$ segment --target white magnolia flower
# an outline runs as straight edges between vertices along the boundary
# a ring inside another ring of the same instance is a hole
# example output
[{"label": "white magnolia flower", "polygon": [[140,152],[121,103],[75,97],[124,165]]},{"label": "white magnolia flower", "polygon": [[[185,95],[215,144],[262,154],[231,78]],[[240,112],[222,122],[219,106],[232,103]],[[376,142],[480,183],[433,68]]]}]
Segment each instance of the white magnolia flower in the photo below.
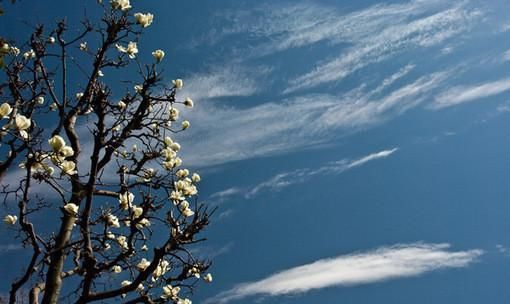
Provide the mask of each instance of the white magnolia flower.
[{"label": "white magnolia flower", "polygon": [[172,108],[174,107],[170,108],[169,113],[169,120],[172,121],[176,121],[178,119],[179,115],[179,110],[176,108]]},{"label": "white magnolia flower", "polygon": [[166,136],[164,139],[164,143],[166,147],[170,146],[173,142],[173,141],[170,137]]},{"label": "white magnolia flower", "polygon": [[26,60],[31,59],[36,57],[36,55],[34,51],[35,50],[30,49],[30,50],[26,52],[23,54],[23,58]]},{"label": "white magnolia flower", "polygon": [[123,210],[128,210],[130,205],[131,205],[134,200],[134,194],[129,192],[126,192],[122,194],[119,194],[119,200],[120,208]]},{"label": "white magnolia flower", "polygon": [[130,9],[131,8],[130,1],[128,0],[111,0],[110,2],[112,9],[118,9],[124,11],[126,11]]},{"label": "white magnolia flower", "polygon": [[118,106],[120,110],[124,110],[126,108],[126,104],[122,101],[120,101],[117,103],[117,107]]},{"label": "white magnolia flower", "polygon": [[31,127],[31,120],[25,116],[20,114],[17,114],[15,118],[15,125],[18,130],[25,130]]},{"label": "white magnolia flower", "polygon": [[138,94],[141,94],[143,90],[143,86],[141,85],[136,85],[135,84],[134,89]]},{"label": "white magnolia flower", "polygon": [[62,170],[63,174],[72,175],[76,174],[78,172],[74,169],[76,168],[76,164],[72,161],[69,161],[65,160],[61,162],[60,166]]},{"label": "white magnolia flower", "polygon": [[187,169],[181,169],[176,172],[176,176],[179,178],[184,178],[188,176],[189,174],[189,170]]},{"label": "white magnolia flower", "polygon": [[56,152],[60,151],[66,144],[64,139],[59,135],[55,135],[50,139],[49,138],[48,143],[55,153]]},{"label": "white magnolia flower", "polygon": [[179,299],[177,302],[177,304],[192,304],[192,301],[187,298],[183,298],[185,299]]},{"label": "white magnolia flower", "polygon": [[136,20],[136,23],[141,25],[144,28],[149,26],[153,21],[153,14],[147,13],[148,14],[139,13],[135,13],[134,16]]},{"label": "white magnolia flower", "polygon": [[148,251],[148,249],[147,245],[143,245],[141,248],[142,251]]},{"label": "white magnolia flower", "polygon": [[122,267],[118,265],[116,265],[112,267],[112,271],[115,273],[119,273],[122,272]]},{"label": "white magnolia flower", "polygon": [[109,230],[106,234],[106,238],[111,239],[115,239],[115,235],[110,231]]},{"label": "white magnolia flower", "polygon": [[190,269],[189,269],[188,273],[195,276],[196,278],[200,278],[200,269],[198,267],[194,266]]},{"label": "white magnolia flower", "polygon": [[57,41],[56,40],[55,38],[50,36],[47,41],[49,42],[47,43],[53,44]]},{"label": "white magnolia flower", "polygon": [[172,143],[169,147],[171,149],[176,152],[178,152],[181,148],[180,144],[176,142]]},{"label": "white magnolia flower", "polygon": [[137,53],[138,53],[138,50],[136,42],[132,42],[129,42],[127,47],[122,46],[118,44],[116,44],[117,51],[128,54],[129,58],[133,59],[135,58]]},{"label": "white magnolia flower", "polygon": [[120,228],[120,225],[118,217],[114,215],[110,214],[109,213],[106,217],[106,221],[108,226],[111,226],[116,228]]},{"label": "white magnolia flower", "polygon": [[86,51],[88,50],[87,43],[88,42],[82,42],[79,47],[81,51]]},{"label": "white magnolia flower", "polygon": [[191,98],[187,97],[184,101],[185,102],[183,102],[186,107],[193,108],[194,104]]},{"label": "white magnolia flower", "polygon": [[77,100],[80,100],[84,95],[84,93],[83,92],[79,92],[78,94],[77,92],[75,96]]},{"label": "white magnolia flower", "polygon": [[159,49],[157,50],[156,50],[152,52],[152,56],[155,58],[158,63],[161,62],[165,55],[165,52],[163,50]]},{"label": "white magnolia flower", "polygon": [[199,174],[198,173],[194,173],[192,176],[192,181],[196,183],[200,182],[201,180],[201,178]]},{"label": "white magnolia flower", "polygon": [[37,104],[42,105],[43,105],[45,100],[43,96],[37,96],[35,100]]},{"label": "white magnolia flower", "polygon": [[64,206],[64,210],[70,215],[74,216],[77,215],[79,208],[76,204],[72,203],[69,203]]},{"label": "white magnolia flower", "polygon": [[140,220],[136,225],[137,228],[140,229],[144,228],[145,227],[151,226],[151,222],[146,218],[144,218]]},{"label": "white magnolia flower", "polygon": [[152,263],[144,258],[142,258],[142,259],[136,266],[138,270],[143,271]]},{"label": "white magnolia flower", "polygon": [[58,106],[54,101],[49,107],[51,111],[56,111],[58,108]]},{"label": "white magnolia flower", "polygon": [[171,285],[167,285],[162,288],[163,289],[163,293],[161,297],[161,298],[166,299],[173,299],[177,297],[179,292],[180,292],[180,287],[172,287]]},{"label": "white magnolia flower", "polygon": [[175,88],[177,89],[181,89],[183,87],[183,83],[182,79],[175,79],[177,80],[173,80],[172,83],[173,83]]},{"label": "white magnolia flower", "polygon": [[69,157],[74,155],[74,151],[72,147],[68,146],[63,146],[59,153],[63,158]]},{"label": "white magnolia flower", "polygon": [[15,224],[17,220],[17,216],[15,215],[6,215],[3,220],[4,223],[8,225],[13,225]]},{"label": "white magnolia flower", "polygon": [[134,206],[132,208],[133,215],[133,219],[134,217],[135,219],[140,217],[143,213],[143,209],[142,207]]},{"label": "white magnolia flower", "polygon": [[194,215],[195,213],[194,211],[189,208],[185,208],[187,209],[182,210],[182,214],[186,217],[190,217]]},{"label": "white magnolia flower", "polygon": [[127,280],[125,280],[121,282],[121,286],[125,287],[126,286],[130,285],[132,282]]},{"label": "white magnolia flower", "polygon": [[129,249],[126,236],[121,235],[117,237],[117,243],[122,247],[125,249]]},{"label": "white magnolia flower", "polygon": [[20,49],[14,46],[13,45],[10,49],[10,53],[14,55],[14,56],[18,56],[20,53]]},{"label": "white magnolia flower", "polygon": [[213,281],[213,278],[211,273],[208,273],[203,277],[204,281],[209,283]]},{"label": "white magnolia flower", "polygon": [[2,103],[4,104],[0,105],[0,119],[1,119],[9,115],[12,111],[12,110],[11,106],[7,103]]},{"label": "white magnolia flower", "polygon": [[104,73],[100,70],[98,70],[98,73],[97,73],[99,77],[103,77],[104,75]]}]

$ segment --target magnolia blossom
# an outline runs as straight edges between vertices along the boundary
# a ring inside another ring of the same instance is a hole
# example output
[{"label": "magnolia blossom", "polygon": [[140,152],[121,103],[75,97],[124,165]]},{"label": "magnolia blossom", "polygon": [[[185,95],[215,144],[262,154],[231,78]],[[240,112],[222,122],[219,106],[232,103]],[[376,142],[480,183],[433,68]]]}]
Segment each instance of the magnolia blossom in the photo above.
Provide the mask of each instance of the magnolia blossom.
[{"label": "magnolia blossom", "polygon": [[173,83],[175,88],[177,89],[181,89],[183,87],[183,83],[182,79],[175,79],[177,80],[173,80],[172,83]]},{"label": "magnolia blossom", "polygon": [[117,242],[122,248],[127,249],[129,248],[128,245],[126,236],[121,235],[117,237]]},{"label": "magnolia blossom", "polygon": [[169,269],[169,262],[165,260],[161,260],[157,267],[156,268],[153,273],[153,278],[157,279],[158,278],[166,273]]},{"label": "magnolia blossom", "polygon": [[121,46],[123,45],[116,44],[117,51],[128,54],[129,58],[133,59],[135,58],[137,53],[138,53],[138,50],[136,42],[130,41],[132,42],[129,42],[127,47]]},{"label": "magnolia blossom", "polygon": [[133,219],[134,217],[135,219],[140,217],[143,213],[143,209],[142,207],[134,206],[132,208],[133,215]]},{"label": "magnolia blossom", "polygon": [[136,228],[141,229],[145,227],[151,226],[151,222],[146,218],[141,219],[136,225]]},{"label": "magnolia blossom", "polygon": [[148,251],[148,246],[147,245],[143,245],[140,249],[143,251]]},{"label": "magnolia blossom", "polygon": [[77,92],[75,96],[77,100],[80,100],[84,95],[84,93],[82,92]]},{"label": "magnolia blossom", "polygon": [[104,75],[104,73],[100,70],[98,70],[97,74],[99,77],[103,77]]},{"label": "magnolia blossom", "polygon": [[138,92],[136,93],[141,94],[143,90],[143,86],[141,85],[135,85],[134,88],[135,92]]},{"label": "magnolia blossom", "polygon": [[134,200],[134,194],[129,192],[126,192],[122,194],[119,194],[119,204],[121,209],[124,210],[128,210],[130,205],[131,205]]},{"label": "magnolia blossom", "polygon": [[64,206],[64,210],[70,215],[74,216],[77,215],[79,208],[76,204],[72,203],[69,203]]},{"label": "magnolia blossom", "polygon": [[134,16],[136,20],[136,23],[141,25],[144,28],[149,26],[153,21],[153,14],[147,13],[148,14],[139,13],[135,13]]},{"label": "magnolia blossom", "polygon": [[195,213],[194,211],[189,208],[187,208],[181,211],[183,216],[188,217],[190,217],[194,215]]},{"label": "magnolia blossom", "polygon": [[183,120],[185,121],[182,121],[181,125],[183,130],[185,130],[189,128],[190,124],[191,123],[187,120]]},{"label": "magnolia blossom", "polygon": [[192,301],[187,298],[183,298],[185,299],[179,299],[177,302],[177,304],[192,304]]},{"label": "magnolia blossom", "polygon": [[144,258],[142,258],[142,260],[135,266],[141,271],[143,271],[152,263]]},{"label": "magnolia blossom", "polygon": [[128,280],[125,280],[121,282],[121,286],[125,287],[126,286],[130,285],[132,282]]},{"label": "magnolia blossom", "polygon": [[194,104],[191,98],[187,97],[184,101],[185,102],[183,102],[186,107],[192,108],[194,105]]},{"label": "magnolia blossom", "polygon": [[23,58],[26,60],[30,59],[35,58],[36,54],[35,54],[34,50],[30,49],[30,50],[26,52],[23,54]]},{"label": "magnolia blossom", "polygon": [[176,172],[176,176],[179,178],[184,178],[188,176],[189,174],[189,170],[187,169],[181,169]]},{"label": "magnolia blossom", "polygon": [[161,61],[164,57],[165,56],[165,52],[163,50],[159,49],[157,50],[156,50],[152,52],[152,56],[155,58],[158,63],[161,62]]},{"label": "magnolia blossom", "polygon": [[167,285],[162,288],[163,289],[163,293],[161,297],[161,298],[166,299],[175,299],[180,291],[180,287],[174,287],[170,285]]},{"label": "magnolia blossom", "polygon": [[110,214],[109,214],[105,217],[107,225],[110,226],[117,228],[120,228],[120,225],[118,217],[114,215]]},{"label": "magnolia blossom", "polygon": [[51,111],[55,111],[59,108],[58,107],[57,103],[53,102],[54,103],[51,103],[49,107]]},{"label": "magnolia blossom", "polygon": [[176,152],[178,152],[181,148],[180,144],[176,142],[172,143],[169,147],[171,149]]},{"label": "magnolia blossom", "polygon": [[15,215],[6,215],[3,220],[4,223],[8,225],[13,225],[15,224],[17,220],[17,216]]},{"label": "magnolia blossom", "polygon": [[122,267],[118,265],[116,265],[112,267],[112,271],[115,273],[119,273],[122,272]]},{"label": "magnolia blossom", "polygon": [[88,42],[82,42],[79,47],[81,51],[86,51],[88,50],[87,43]]},{"label": "magnolia blossom", "polygon": [[174,107],[170,108],[169,113],[169,120],[172,121],[176,121],[178,119],[179,115],[179,110],[176,108],[172,108]]},{"label": "magnolia blossom", "polygon": [[1,119],[9,115],[12,111],[12,110],[11,106],[7,103],[2,103],[4,104],[0,105],[0,119]]},{"label": "magnolia blossom", "polygon": [[62,172],[63,174],[72,175],[76,174],[78,172],[74,169],[76,168],[76,164],[72,161],[69,161],[65,160],[61,162],[60,167],[62,170]]},{"label": "magnolia blossom", "polygon": [[208,273],[203,277],[204,281],[209,283],[213,281],[213,278],[211,273]]},{"label": "magnolia blossom", "polygon": [[43,96],[37,96],[35,100],[37,104],[42,105],[43,105],[45,100]]},{"label": "magnolia blossom", "polygon": [[19,131],[21,136],[26,139],[28,138],[28,133],[26,130],[30,128],[31,124],[31,120],[25,116],[20,114],[17,114],[15,118],[15,126]]},{"label": "magnolia blossom", "polygon": [[61,150],[66,144],[64,139],[59,135],[55,135],[49,140],[48,141],[49,144],[55,153]]},{"label": "magnolia blossom", "polygon": [[126,11],[130,9],[131,8],[130,1],[128,0],[111,0],[110,2],[112,9],[118,9],[124,11]]},{"label": "magnolia blossom", "polygon": [[121,101],[120,100],[117,104],[117,106],[118,106],[120,110],[124,110],[126,107],[126,106],[125,102]]},{"label": "magnolia blossom", "polygon": [[20,53],[20,49],[14,46],[13,45],[10,49],[10,53],[14,55],[14,56],[18,56]]},{"label": "magnolia blossom", "polygon": [[197,278],[200,278],[200,269],[198,267],[194,266],[188,270],[188,274],[193,275]]},{"label": "magnolia blossom", "polygon": [[199,174],[198,173],[194,173],[192,176],[192,181],[196,183],[200,182],[201,180],[201,178]]},{"label": "magnolia blossom", "polygon": [[48,43],[53,44],[57,41],[56,40],[55,38],[50,36],[47,41]]}]

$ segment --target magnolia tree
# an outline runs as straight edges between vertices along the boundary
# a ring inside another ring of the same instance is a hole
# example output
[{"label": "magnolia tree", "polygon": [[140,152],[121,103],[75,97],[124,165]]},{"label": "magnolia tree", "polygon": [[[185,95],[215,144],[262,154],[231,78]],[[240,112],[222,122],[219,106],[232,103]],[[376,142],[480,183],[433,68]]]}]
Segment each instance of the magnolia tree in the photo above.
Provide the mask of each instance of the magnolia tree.
[{"label": "magnolia tree", "polygon": [[[197,186],[200,176],[185,169],[179,156],[180,146],[174,136],[190,127],[189,121],[180,119],[180,110],[194,107],[191,99],[177,97],[176,92],[183,87],[183,80],[164,81],[160,73],[165,51],[139,49],[137,42],[154,19],[151,13],[137,11],[128,0],[112,0],[108,3],[97,3],[103,17],[95,23],[85,19],[81,31],[69,31],[65,21],[58,22],[53,29],[37,26],[26,44],[2,39],[0,48],[3,60],[3,83],[0,87],[0,117],[4,122],[0,131],[1,153],[0,173],[5,207],[4,222],[9,232],[20,241],[30,257],[10,287],[9,303],[25,300],[21,295],[28,293],[29,303],[117,301],[121,299],[127,303],[192,303],[189,299],[194,287],[201,281],[210,282],[213,278],[207,270],[211,262],[193,256],[192,245],[203,240],[198,234],[208,225],[211,212],[204,204],[197,202]],[[107,73],[126,76],[133,82],[105,82]],[[138,59],[146,52],[153,56],[151,64],[142,64]],[[83,77],[83,85],[75,85],[77,70]]]}]

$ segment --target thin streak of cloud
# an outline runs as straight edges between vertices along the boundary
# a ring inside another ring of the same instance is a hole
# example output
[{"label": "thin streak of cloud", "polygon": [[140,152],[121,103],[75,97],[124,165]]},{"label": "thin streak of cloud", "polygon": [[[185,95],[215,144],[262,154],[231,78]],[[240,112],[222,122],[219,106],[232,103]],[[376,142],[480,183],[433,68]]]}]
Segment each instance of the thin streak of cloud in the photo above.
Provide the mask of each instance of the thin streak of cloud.
[{"label": "thin streak of cloud", "polygon": [[385,150],[356,159],[351,160],[347,159],[328,163],[318,168],[307,168],[299,169],[287,172],[282,172],[255,186],[245,188],[235,187],[214,193],[209,197],[212,199],[218,200],[218,202],[224,202],[236,196],[244,195],[245,198],[250,198],[264,191],[279,191],[284,188],[296,184],[303,183],[318,175],[323,175],[340,174],[353,168],[361,166],[371,161],[379,159],[387,158],[398,150],[398,148],[392,148],[394,149]]},{"label": "thin streak of cloud", "polygon": [[510,90],[510,78],[506,78],[501,80],[468,86],[458,86],[451,88],[440,94],[435,98],[435,102],[431,106],[432,109],[440,109],[457,105],[468,102],[470,102],[485,98],[495,96]]},{"label": "thin streak of cloud", "polygon": [[311,71],[290,80],[289,87],[285,89],[283,93],[288,93],[303,89],[315,87],[322,84],[340,80],[357,71],[371,64],[380,62],[410,48],[432,47],[470,28],[470,24],[480,16],[481,12],[477,10],[467,10],[461,4],[452,8],[412,21],[390,26],[382,25],[378,33],[356,42],[353,46],[339,56],[317,65]]},{"label": "thin streak of cloud", "polygon": [[301,294],[313,290],[336,286],[353,286],[384,281],[392,279],[419,276],[429,272],[441,269],[466,267],[473,263],[483,254],[482,250],[477,249],[462,251],[449,251],[450,244],[404,244],[381,248],[363,253],[356,253],[318,260],[312,263],[299,266],[278,272],[258,281],[239,284],[229,290],[220,293],[204,302],[205,304],[217,303],[222,304],[252,296],[275,296],[293,294]]}]

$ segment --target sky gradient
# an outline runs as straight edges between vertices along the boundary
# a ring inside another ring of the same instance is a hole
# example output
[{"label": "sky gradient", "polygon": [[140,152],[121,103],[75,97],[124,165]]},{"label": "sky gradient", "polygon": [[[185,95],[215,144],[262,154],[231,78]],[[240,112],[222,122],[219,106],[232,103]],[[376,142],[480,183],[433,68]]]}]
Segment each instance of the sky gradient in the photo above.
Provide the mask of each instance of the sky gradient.
[{"label": "sky gradient", "polygon": [[[130,1],[135,11],[154,12],[154,22],[139,43],[140,57],[148,60],[153,49],[165,49],[164,70],[168,79],[183,78],[182,96],[192,96],[196,107],[185,114],[192,127],[180,139],[184,163],[202,174],[200,199],[220,208],[205,235],[209,239],[194,250],[213,259],[214,283],[200,286],[192,298],[197,303],[508,303],[510,299],[510,185],[510,3],[501,0],[457,1],[424,0],[406,1],[232,1]],[[68,15],[71,24],[85,15],[98,16],[95,1],[56,1],[53,8],[44,1],[22,1],[13,6],[6,5],[7,13],[0,22],[0,31],[8,37],[26,37],[31,29],[22,21],[51,22]],[[10,230],[0,229],[1,292],[6,292],[11,278],[17,275],[13,260],[24,255]]]}]

